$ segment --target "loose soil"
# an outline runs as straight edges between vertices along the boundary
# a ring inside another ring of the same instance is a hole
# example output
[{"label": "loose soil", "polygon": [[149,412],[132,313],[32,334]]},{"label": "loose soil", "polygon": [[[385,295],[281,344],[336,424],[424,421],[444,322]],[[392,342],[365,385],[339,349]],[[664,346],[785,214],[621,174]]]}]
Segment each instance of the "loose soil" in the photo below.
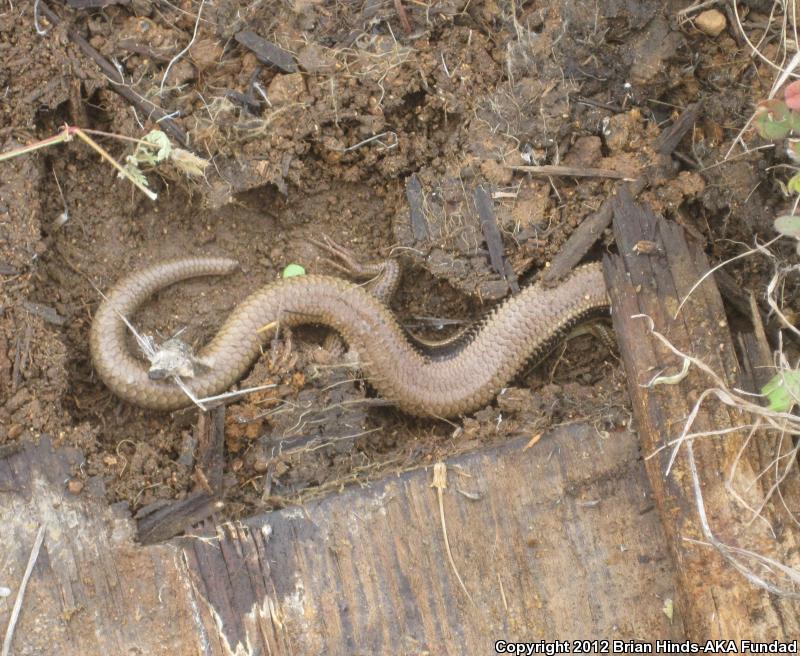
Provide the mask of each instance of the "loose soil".
[{"label": "loose soil", "polygon": [[[0,150],[55,134],[65,122],[139,139],[157,125],[116,93],[93,61],[68,37],[71,28],[122,71],[129,86],[164,107],[189,137],[189,148],[210,161],[205,177],[191,179],[172,166],[145,172],[159,199],[151,203],[79,140],[0,163],[0,444],[45,434],[82,449],[86,458],[68,489],[77,493],[90,477],[104,482],[109,503],[126,502],[132,512],[159,499],[182,498],[195,487],[192,428],[197,410],[162,415],[122,404],[93,374],[86,337],[102,291],[127,272],[187,253],[236,257],[243,268],[225,280],[199,279],[163,291],[132,319],[141,331],[163,339],[177,332],[197,346],[208,340],[236,304],[261,285],[277,280],[288,263],[300,263],[312,272],[335,272],[309,239],[328,235],[367,261],[398,256],[406,273],[391,306],[403,324],[424,336],[440,337],[474,320],[509,292],[508,282],[491,267],[473,198],[479,185],[491,191],[507,260],[523,282],[543,271],[582,220],[612,194],[619,181],[601,178],[533,177],[512,167],[539,163],[610,169],[635,177],[651,160],[655,137],[691,103],[703,101],[702,117],[676,150],[673,170],[639,198],[683,226],[717,262],[742,251],[741,243],[772,239],[771,220],[788,205],[777,182],[785,177],[771,148],[723,159],[758,101],[768,95],[775,71],[748,51],[731,24],[716,38],[677,18],[685,3],[648,1],[564,2],[370,1],[359,3],[218,1],[201,3],[132,1],[99,9],[71,9],[51,1],[60,25],[38,18],[45,35],[35,33],[31,3],[7,2],[0,14]],[[370,389],[341,359],[321,348],[324,331],[308,328],[273,343],[242,384],[275,386],[230,405],[226,414],[225,517],[236,518],[431,462],[476,447],[575,421],[591,421],[601,440],[629,423],[623,376],[614,352],[587,336],[576,337],[529,370],[488,407],[456,422],[414,419],[376,402]],[[234,37],[246,28],[292,54],[284,68],[263,63]],[[749,258],[730,270],[742,288],[762,294],[772,264]],[[742,6],[745,31],[764,30],[769,16]],[[128,142],[98,138],[118,161],[133,152]],[[409,203],[423,213],[425,233],[416,234]],[[615,247],[607,232],[590,257]],[[763,51],[778,59],[778,40],[771,39]]]}]

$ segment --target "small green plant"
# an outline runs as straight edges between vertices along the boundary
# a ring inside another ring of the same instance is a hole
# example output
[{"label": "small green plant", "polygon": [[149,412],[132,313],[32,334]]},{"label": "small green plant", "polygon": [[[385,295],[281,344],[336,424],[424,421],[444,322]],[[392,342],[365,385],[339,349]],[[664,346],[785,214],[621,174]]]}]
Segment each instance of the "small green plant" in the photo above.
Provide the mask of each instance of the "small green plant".
[{"label": "small green plant", "polygon": [[[194,176],[202,175],[208,161],[180,148],[174,148],[166,135],[159,130],[153,130],[141,140],[116,134],[82,128],[76,126],[64,125],[61,132],[51,137],[8,151],[0,153],[1,162],[57,144],[69,142],[76,136],[93,148],[99,155],[116,169],[120,177],[126,178],[153,201],[157,200],[157,194],[148,188],[149,184],[140,168],[143,165],[154,166],[167,159],[174,163],[177,168],[187,175]],[[136,143],[136,148],[133,154],[127,157],[125,166],[120,165],[98,142],[91,138],[90,134],[104,136]]]},{"label": "small green plant", "polygon": [[183,173],[188,176],[202,176],[207,165],[208,161],[186,150],[174,147],[165,133],[159,130],[153,130],[138,141],[133,154],[127,156],[124,168],[128,177],[136,180],[144,186],[150,186],[142,170],[143,166],[153,168],[166,161],[170,161]]},{"label": "small green plant", "polygon": [[[793,162],[800,163],[800,121],[800,81],[796,81],[785,87],[783,100],[775,98],[762,101],[758,104],[753,119],[753,124],[756,131],[761,137],[770,140],[786,139],[786,153]],[[786,187],[790,193],[800,194],[800,171],[787,182]]]},{"label": "small green plant", "polygon": [[[800,79],[788,85],[784,91],[784,99],[770,99],[760,102],[757,107],[753,119],[754,128],[761,137],[771,140],[786,139],[786,153],[793,162],[800,163]],[[781,234],[797,240],[797,251],[800,256],[800,215],[795,214],[800,197],[800,170],[785,184],[787,192],[798,196],[791,214],[779,216],[774,221],[775,230]]]},{"label": "small green plant", "polygon": [[[783,100],[771,99],[759,102],[753,120],[755,129],[761,137],[771,140],[787,139],[786,153],[793,162],[800,163],[800,108],[800,81],[794,81],[785,88]],[[789,412],[800,400],[800,369],[784,369],[776,374],[761,390],[769,402],[769,410],[776,412]],[[800,215],[794,214],[798,204],[795,201],[793,213],[777,217],[774,221],[774,229],[781,235],[796,239],[796,251],[800,256]],[[800,171],[785,184],[789,193],[797,194],[800,203]]]},{"label": "small green plant", "polygon": [[785,236],[793,238],[797,240],[797,245],[796,247],[798,255],[800,255],[800,215],[791,214],[793,215],[782,215],[775,219],[774,224],[776,231]]},{"label": "small green plant", "polygon": [[797,404],[800,397],[800,371],[796,370],[785,370],[777,374],[767,383],[762,387],[761,391],[767,398],[769,403],[768,410],[776,412],[789,412]]}]

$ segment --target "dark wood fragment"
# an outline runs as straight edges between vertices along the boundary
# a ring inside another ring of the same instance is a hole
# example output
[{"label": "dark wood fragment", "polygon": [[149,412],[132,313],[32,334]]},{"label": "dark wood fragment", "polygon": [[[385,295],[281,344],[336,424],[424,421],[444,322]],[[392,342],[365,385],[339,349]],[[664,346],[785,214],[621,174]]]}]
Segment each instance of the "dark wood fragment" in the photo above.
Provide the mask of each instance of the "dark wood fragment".
[{"label": "dark wood fragment", "polygon": [[26,368],[28,359],[33,332],[33,326],[27,322],[24,333],[18,332],[15,344],[15,356],[12,371],[12,382],[11,389],[12,393],[16,391],[21,381],[22,373]]},{"label": "dark wood fragment", "polygon": [[[203,617],[203,625],[212,627],[213,634],[219,633],[223,643],[236,644],[238,637],[244,635],[243,622],[244,618],[238,616],[234,609],[235,605],[242,606],[241,597],[243,592],[232,587],[228,578],[228,569],[218,544],[214,549],[205,549],[205,541],[201,537],[211,537],[213,542],[227,538],[226,533],[209,522],[197,534],[201,539],[179,539],[175,541],[182,547],[190,568],[189,574],[193,584],[193,588],[197,590],[201,599],[207,604],[213,604],[215,617],[209,622]],[[222,627],[228,627],[220,631],[215,625],[217,621]],[[203,573],[199,577],[196,573]],[[232,636],[234,641],[229,641]]]},{"label": "dark wood fragment", "polygon": [[295,73],[298,69],[294,56],[289,52],[269,41],[263,38],[251,30],[243,30],[235,34],[236,41],[253,52],[256,56],[258,60],[265,64],[274,66],[288,73]]},{"label": "dark wood fragment", "polygon": [[517,276],[510,261],[506,258],[504,258],[504,278],[507,280],[512,293],[518,293],[520,289]]},{"label": "dark wood fragment", "polygon": [[224,446],[225,406],[219,406],[207,412],[199,412],[196,430],[197,450],[196,469],[200,474],[201,480],[199,481],[203,487],[208,487],[207,492],[212,495],[221,496],[223,487],[224,461]]},{"label": "dark wood fragment", "polygon": [[[694,367],[679,381],[654,387],[647,385],[659,374],[670,376],[681,371],[682,361],[650,333],[647,320],[634,315],[646,314],[675,347],[705,362],[732,388],[742,382],[721,298],[711,276],[694,290],[677,314],[677,308],[709,267],[702,250],[688,245],[681,228],[636,205],[631,195],[623,188],[614,200],[614,232],[620,255],[606,258],[605,269],[613,310],[612,314],[648,475],[675,563],[689,638],[784,639],[799,632],[800,622],[793,601],[778,598],[751,584],[711,545],[701,528],[686,447],[681,450],[668,477],[665,472],[673,451],[669,443],[679,436],[699,394],[714,384]],[[778,541],[769,526],[786,525],[789,520],[778,506],[764,510],[766,522],[752,521],[727,486],[733,462],[742,475],[734,480],[734,487],[756,506],[771,483],[757,476],[775,456],[778,435],[757,436],[744,448],[748,430],[720,437],[702,438],[692,441],[708,521],[715,536],[731,546],[750,549],[783,562],[791,562],[787,555],[797,549],[797,536],[785,532]],[[699,408],[692,432],[718,430],[750,421],[743,413],[710,399]],[[651,253],[638,253],[634,247],[643,240],[654,240],[658,247]],[[755,478],[754,483],[745,494],[741,489]]]},{"label": "dark wood fragment", "polygon": [[664,155],[669,155],[675,150],[682,139],[685,135],[694,125],[700,113],[702,106],[702,102],[696,102],[686,108],[679,116],[672,125],[661,133],[656,142],[655,147],[655,151]]},{"label": "dark wood fragment", "polygon": [[182,533],[192,526],[208,518],[224,506],[220,500],[223,490],[225,407],[219,406],[210,411],[199,413],[194,438],[197,453],[195,475],[199,488],[185,499],[173,502],[158,501],[140,510],[136,515],[138,540],[143,544],[152,544],[165,541]]},{"label": "dark wood fragment", "polygon": [[261,108],[261,103],[255,98],[247,94],[245,94],[235,90],[229,90],[224,93],[224,96],[235,104],[245,108],[252,113],[258,113]]},{"label": "dark wood fragment", "polygon": [[719,289],[725,299],[742,315],[752,320],[751,312],[751,308],[749,296],[738,282],[726,271],[720,267],[714,274]]},{"label": "dark wood fragment", "polygon": [[[542,281],[546,284],[555,284],[559,281],[577,265],[604,231],[610,225],[613,213],[613,196],[603,201],[599,209],[585,218],[577,229],[572,233],[564,246],[542,277]],[[625,188],[635,197],[646,187],[646,180],[644,176],[635,181],[620,184],[620,188]]]},{"label": "dark wood fragment", "polygon": [[406,195],[410,210],[410,222],[414,239],[418,241],[426,241],[430,236],[428,223],[423,210],[423,193],[421,184],[415,172],[408,179],[406,185]]},{"label": "dark wood fragment", "polygon": [[751,307],[751,315],[753,319],[753,331],[749,333],[740,333],[745,337],[741,341],[743,348],[738,352],[742,352],[749,368],[750,380],[746,388],[753,391],[759,390],[771,379],[775,372],[775,363],[773,359],[773,351],[768,340],[765,327],[762,320],[755,295],[751,293],[750,297]]},{"label": "dark wood fragment", "polygon": [[556,165],[512,165],[507,168],[518,171],[525,172],[532,176],[549,177],[557,176],[574,177],[596,177],[618,179],[632,179],[627,174],[612,170],[593,167],[575,167]]},{"label": "dark wood fragment", "polygon": [[61,326],[65,324],[67,320],[58,313],[55,308],[42,304],[30,301],[23,301],[23,307],[29,312],[38,316],[47,322],[56,325]]},{"label": "dark wood fragment", "polygon": [[[111,83],[112,89],[144,113],[149,120],[158,121],[160,127],[178,141],[185,148],[188,144],[187,133],[170,118],[165,110],[137,93],[128,85],[114,66],[107,60],[82,36],[74,28],[70,28],[66,31],[70,39],[90,58],[95,62]],[[54,25],[57,25],[63,20],[49,8],[42,0],[39,4],[39,12],[44,16]]]},{"label": "dark wood fragment", "polygon": [[404,30],[407,36],[412,33],[412,27],[406,11],[402,3],[402,0],[394,0],[394,4],[395,8]]},{"label": "dark wood fragment", "polygon": [[[507,281],[513,292],[519,292],[519,287],[513,269],[506,261],[504,254],[503,242],[497,222],[493,200],[490,194],[484,186],[480,185],[474,191],[474,199],[479,218],[482,231],[488,248],[490,264],[493,270]],[[510,270],[511,276],[507,275]]]},{"label": "dark wood fragment", "polygon": [[137,522],[137,538],[139,543],[146,545],[162,542],[182,534],[190,527],[209,517],[222,508],[225,504],[204,491],[200,491],[192,494],[183,500],[165,503],[156,502],[150,506],[157,506],[149,512],[148,507],[142,508],[136,516],[140,517]]},{"label": "dark wood fragment", "polygon": [[188,468],[193,468],[195,460],[198,443],[196,431],[185,433],[182,439],[180,450],[177,460],[178,463]]},{"label": "dark wood fragment", "polygon": [[[739,10],[734,6],[732,6],[728,3],[724,3],[723,7],[728,19],[728,28],[725,32],[734,39],[738,48],[743,48],[747,47],[748,43],[746,38],[742,31],[736,28],[740,18],[737,14]],[[774,5],[770,3],[773,0],[742,0],[742,4],[762,13],[768,16]]]},{"label": "dark wood fragment", "polygon": [[[606,199],[597,211],[587,216],[572,234],[560,252],[553,260],[551,265],[542,277],[544,284],[555,284],[577,265],[604,231],[611,224],[612,212],[612,197]],[[656,141],[654,151],[665,156],[671,154],[687,131],[692,127],[700,112],[701,104],[698,102],[687,108],[671,126],[662,133]],[[624,190],[635,198],[647,185],[651,172],[649,168],[637,180],[618,184],[617,190]],[[652,167],[659,167],[661,163],[657,162]]]},{"label": "dark wood fragment", "polygon": [[575,102],[603,109],[613,113],[621,113],[625,110],[618,105],[613,105],[608,103],[604,103],[593,99],[579,96],[575,98]]},{"label": "dark wood fragment", "polygon": [[[777,334],[783,327],[779,318],[760,307],[758,303],[752,303],[752,294],[747,294],[733,276],[721,267],[714,275],[720,291],[727,302],[741,314],[749,319],[752,324],[764,324],[765,334],[777,344]],[[786,332],[783,338],[792,338],[792,333]]]}]

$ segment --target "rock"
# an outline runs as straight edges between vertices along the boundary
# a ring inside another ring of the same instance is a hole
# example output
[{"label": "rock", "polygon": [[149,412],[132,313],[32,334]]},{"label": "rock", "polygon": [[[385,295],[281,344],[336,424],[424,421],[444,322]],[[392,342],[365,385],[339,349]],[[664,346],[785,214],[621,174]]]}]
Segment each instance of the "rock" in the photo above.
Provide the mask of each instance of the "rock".
[{"label": "rock", "polygon": [[286,74],[276,75],[269,85],[267,92],[268,97],[273,106],[276,106],[292,102],[297,102],[306,91],[304,79],[301,73]]},{"label": "rock", "polygon": [[538,180],[531,180],[525,182],[521,185],[513,208],[511,212],[513,220],[523,228],[529,228],[545,222],[552,204],[549,194],[550,190],[549,185],[546,181]]},{"label": "rock", "polygon": [[667,69],[667,62],[676,56],[679,50],[684,44],[684,38],[680,33],[673,31],[671,25],[665,20],[660,17],[656,17],[644,32],[641,32],[631,46],[634,53],[634,59],[629,70],[629,82],[635,87],[656,83],[659,79],[663,80]]},{"label": "rock", "polygon": [[10,413],[12,413],[19,409],[22,405],[26,403],[30,397],[30,392],[25,388],[21,388],[6,402],[5,409]]},{"label": "rock", "polygon": [[67,486],[68,490],[71,494],[76,495],[82,491],[84,487],[84,483],[78,479],[73,478],[68,481]]},{"label": "rock", "polygon": [[725,15],[717,9],[712,9],[701,12],[694,20],[694,24],[697,29],[711,37],[716,37],[726,28],[727,24]]},{"label": "rock", "polygon": [[169,70],[169,74],[167,77],[166,85],[169,87],[178,87],[196,78],[196,72],[194,67],[188,60],[180,60]]},{"label": "rock", "polygon": [[635,108],[626,113],[613,115],[603,122],[602,132],[607,148],[612,154],[625,151],[635,150],[640,147],[642,116],[640,111]]}]

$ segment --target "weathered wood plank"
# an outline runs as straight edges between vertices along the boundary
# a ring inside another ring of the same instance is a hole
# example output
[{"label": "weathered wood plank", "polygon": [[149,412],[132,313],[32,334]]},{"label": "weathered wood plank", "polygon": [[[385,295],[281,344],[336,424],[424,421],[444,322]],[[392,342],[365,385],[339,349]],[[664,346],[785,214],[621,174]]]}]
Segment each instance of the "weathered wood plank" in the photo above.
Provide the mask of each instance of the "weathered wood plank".
[{"label": "weathered wood plank", "polygon": [[[46,527],[45,540],[27,590],[12,646],[14,656],[61,654],[65,656],[138,653],[158,655],[195,654],[197,641],[195,623],[179,553],[172,544],[143,549],[132,543],[132,523],[107,506],[100,489],[97,496],[90,494],[90,484],[77,497],[65,490],[65,483],[84,459],[75,449],[54,450],[45,436],[38,444],[25,443],[21,450],[0,461],[0,583],[15,594],[40,524]],[[0,600],[0,625],[5,630],[14,596]]]},{"label": "weathered wood plank", "polygon": [[[647,485],[635,437],[627,432],[603,436],[587,425],[562,428],[525,451],[525,439],[451,460],[443,504],[451,551],[469,595],[460,588],[446,556],[436,491],[430,488],[430,471],[415,470],[364,488],[352,488],[302,507],[273,512],[244,522],[213,527],[159,546],[143,547],[133,544],[133,522],[105,506],[101,494],[67,495],[63,484],[82,460],[75,450],[54,451],[46,439],[0,460],[0,520],[7,529],[0,536],[0,583],[15,588],[39,524],[47,526],[47,537],[28,590],[14,645],[14,654],[90,655],[111,653],[220,654],[491,653],[493,639],[533,640],[576,637],[682,637],[680,614],[671,623],[661,609],[666,599],[675,597],[671,564]],[[6,623],[12,601],[0,599],[0,624]]]},{"label": "weathered wood plank", "polygon": [[[696,356],[710,366],[732,387],[742,382],[721,299],[712,277],[694,290],[676,318],[679,304],[709,267],[702,253],[689,248],[679,227],[636,205],[623,189],[614,203],[614,229],[620,255],[606,260],[606,271],[612,300],[614,325],[618,335],[643,452],[655,456],[646,461],[648,474],[676,563],[689,638],[773,639],[798,635],[798,604],[772,596],[747,582],[714,548],[688,540],[707,541],[700,527],[691,474],[685,451],[678,458],[669,477],[664,474],[672,452],[666,443],[679,436],[697,398],[711,383],[694,369],[679,383],[649,387],[645,386],[660,372],[670,375],[680,372],[682,362],[650,334],[647,321],[632,317],[643,312],[653,320],[656,329],[682,351]],[[731,485],[754,508],[759,504],[769,483],[762,479],[750,485],[775,454],[775,436],[762,436],[742,452],[747,430],[721,437],[695,440],[693,445],[709,522],[716,537],[730,545],[748,548],[796,566],[797,543],[791,531],[778,531],[775,538],[771,530],[792,521],[776,509],[765,512],[764,521],[752,521],[752,512],[736,501],[726,485],[733,464],[741,454]],[[692,431],[714,430],[743,424],[747,417],[711,400],[701,407]],[[635,246],[643,241],[654,242],[655,248],[643,252]]]},{"label": "weathered wood plank", "polygon": [[524,439],[449,461],[448,485],[442,501],[451,551],[469,596],[461,589],[446,556],[436,491],[430,488],[431,471],[414,471],[363,488],[353,488],[305,506],[268,513],[204,538],[177,539],[187,553],[198,608],[206,626],[216,617],[220,640],[234,650],[237,644],[273,654],[429,653],[434,654],[492,653],[493,639],[532,640],[575,637],[680,638],[683,632],[679,613],[671,623],[661,609],[666,599],[674,597],[672,572],[662,530],[650,498],[635,436],[625,432],[603,437],[586,425],[558,430],[527,451]]}]

